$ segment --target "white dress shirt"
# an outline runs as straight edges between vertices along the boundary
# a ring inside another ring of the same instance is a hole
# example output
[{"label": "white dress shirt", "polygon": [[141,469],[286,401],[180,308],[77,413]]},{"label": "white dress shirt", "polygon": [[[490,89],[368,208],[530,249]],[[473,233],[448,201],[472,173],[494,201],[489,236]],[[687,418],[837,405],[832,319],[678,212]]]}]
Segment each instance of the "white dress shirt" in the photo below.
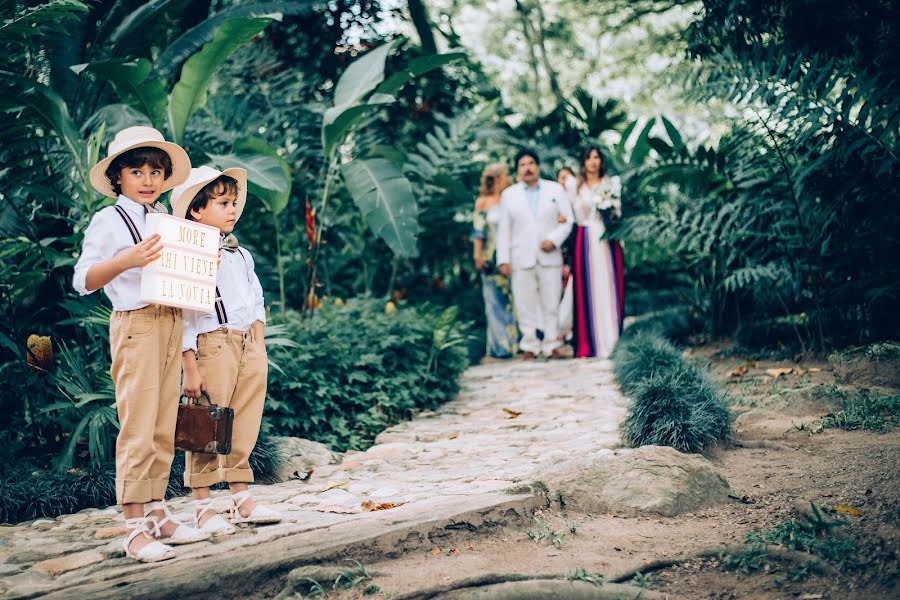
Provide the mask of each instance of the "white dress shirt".
[{"label": "white dress shirt", "polygon": [[[96,291],[86,289],[86,279],[88,271],[92,266],[111,259],[124,250],[132,247],[135,243],[125,222],[113,206],[107,206],[95,214],[85,232],[81,254],[74,268],[73,286],[82,296]],[[136,267],[125,271],[102,287],[116,311],[130,311],[145,307],[147,303],[140,301],[141,277],[142,268]],[[146,210],[143,204],[132,200],[123,195],[119,195],[116,205],[122,207],[130,217],[142,238],[144,234]]]},{"label": "white dress shirt", "polygon": [[[228,320],[224,327],[245,331],[256,321],[266,322],[263,293],[261,285],[254,269],[254,262],[249,252],[242,248],[234,252],[221,250],[221,258],[216,280]],[[197,351],[197,337],[201,334],[213,331],[223,326],[219,323],[215,313],[208,313],[191,310],[184,310],[183,315],[184,330],[182,351],[192,350]]]},{"label": "white dress shirt", "polygon": [[[543,179],[538,182],[537,201],[533,210],[530,204],[525,184],[521,182],[506,188],[501,195],[501,217],[498,225],[496,259],[497,264],[511,264],[512,270],[529,269],[535,266],[558,266],[563,263],[560,248],[571,231],[574,219],[567,192],[558,183]],[[540,250],[542,240],[549,240],[556,246],[551,252]]]}]

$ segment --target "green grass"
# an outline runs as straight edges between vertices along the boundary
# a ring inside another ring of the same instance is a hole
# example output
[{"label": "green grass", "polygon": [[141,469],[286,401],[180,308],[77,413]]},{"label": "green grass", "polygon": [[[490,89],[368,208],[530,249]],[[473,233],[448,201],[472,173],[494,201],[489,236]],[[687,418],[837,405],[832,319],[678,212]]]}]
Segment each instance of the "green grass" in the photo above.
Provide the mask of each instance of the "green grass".
[{"label": "green grass", "polygon": [[[741,552],[723,555],[720,568],[729,571],[740,571],[748,575],[764,569],[767,563],[767,545],[782,546],[788,550],[805,552],[835,565],[844,573],[859,566],[859,549],[853,536],[842,530],[848,523],[841,520],[830,520],[825,517],[820,507],[813,505],[814,516],[801,519],[790,518],[769,529],[761,529],[750,533],[747,537],[748,546]],[[810,563],[797,565],[787,576],[795,582],[805,580],[809,575]]]},{"label": "green grass", "polygon": [[848,430],[866,430],[884,432],[896,427],[900,422],[900,395],[874,395],[867,390],[863,389],[853,394],[849,394],[841,401],[841,411],[824,416],[821,421],[823,429],[838,428]]},{"label": "green grass", "polygon": [[594,585],[601,586],[605,581],[605,576],[601,573],[592,573],[588,571],[583,567],[578,567],[570,573],[566,574],[565,579],[569,581],[581,581],[593,584]]},{"label": "green grass", "polygon": [[658,332],[640,332],[623,340],[614,355],[616,377],[623,392],[633,400],[621,428],[623,439],[628,446],[659,445],[669,446],[683,452],[702,452],[717,443],[729,439],[732,418],[722,393],[699,366],[685,359],[675,347]]},{"label": "green grass", "polygon": [[[540,517],[534,516],[533,519],[535,526],[521,530],[528,538],[533,540],[538,543],[547,542],[551,544],[556,548],[560,548],[566,537],[564,532],[554,530]],[[566,523],[569,532],[575,533],[574,523]]]},{"label": "green grass", "polygon": [[613,357],[615,364],[614,370],[616,378],[622,390],[627,394],[633,394],[639,385],[647,379],[670,371],[677,366],[681,366],[684,362],[680,352],[660,334],[655,332],[638,332],[620,342],[616,347]]}]

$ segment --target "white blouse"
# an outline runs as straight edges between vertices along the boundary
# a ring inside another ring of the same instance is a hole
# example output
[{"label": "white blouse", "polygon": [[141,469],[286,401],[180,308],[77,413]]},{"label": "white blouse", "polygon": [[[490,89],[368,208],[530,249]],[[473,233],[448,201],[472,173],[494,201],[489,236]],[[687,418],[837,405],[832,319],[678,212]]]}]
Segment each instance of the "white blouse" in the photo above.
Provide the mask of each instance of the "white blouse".
[{"label": "white blouse", "polygon": [[593,188],[585,184],[578,188],[576,177],[570,175],[565,181],[565,188],[569,195],[576,221],[577,226],[584,226],[591,225],[595,227],[600,227],[601,231],[605,231],[605,226],[594,204],[593,197]]},{"label": "white blouse", "polygon": [[[221,259],[217,275],[217,286],[220,293],[227,317],[224,327],[244,331],[248,330],[255,321],[266,322],[263,291],[254,268],[254,262],[249,252],[243,248],[233,251],[221,250]],[[184,325],[182,351],[192,350],[197,351],[197,337],[201,334],[210,332],[222,327],[219,323],[215,312],[207,313],[186,309],[183,313]]]},{"label": "white blouse", "polygon": [[[92,266],[111,259],[124,250],[132,247],[135,243],[125,222],[113,206],[107,206],[95,214],[85,232],[82,247],[82,252],[74,268],[73,287],[81,295],[87,295],[97,290],[86,290],[86,276]],[[147,303],[140,301],[141,276],[142,268],[136,267],[127,270],[102,287],[116,311],[130,311],[145,307]],[[128,214],[143,239],[146,211],[144,205],[130,199],[123,195],[119,195],[116,205],[122,207]]]}]

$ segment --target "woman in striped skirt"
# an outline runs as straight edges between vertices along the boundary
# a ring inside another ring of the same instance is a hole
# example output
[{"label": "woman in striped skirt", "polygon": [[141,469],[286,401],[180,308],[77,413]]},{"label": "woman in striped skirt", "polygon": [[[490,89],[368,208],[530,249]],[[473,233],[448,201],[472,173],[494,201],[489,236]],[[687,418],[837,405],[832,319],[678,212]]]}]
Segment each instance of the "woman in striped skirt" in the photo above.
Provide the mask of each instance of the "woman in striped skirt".
[{"label": "woman in striped skirt", "polygon": [[572,261],[574,282],[573,345],[576,357],[609,357],[622,330],[624,291],[623,256],[620,244],[616,240],[602,239],[612,220],[621,217],[621,185],[618,177],[608,175],[602,153],[597,146],[588,146],[579,157],[579,176],[566,178],[565,186],[570,195],[577,225]]}]

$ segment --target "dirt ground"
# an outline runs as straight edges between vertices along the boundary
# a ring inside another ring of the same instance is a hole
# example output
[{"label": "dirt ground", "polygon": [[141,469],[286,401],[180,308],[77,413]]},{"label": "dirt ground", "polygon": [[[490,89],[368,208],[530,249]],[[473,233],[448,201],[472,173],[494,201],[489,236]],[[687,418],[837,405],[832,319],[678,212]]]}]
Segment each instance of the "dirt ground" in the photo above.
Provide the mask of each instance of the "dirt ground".
[{"label": "dirt ground", "polygon": [[[568,574],[579,568],[609,577],[664,559],[679,559],[678,565],[646,574],[643,583],[650,589],[670,593],[675,598],[720,599],[889,599],[900,597],[897,585],[898,522],[900,518],[900,429],[885,433],[820,429],[817,420],[838,407],[832,370],[824,360],[784,361],[751,361],[733,354],[725,345],[699,347],[689,352],[709,360],[715,376],[727,389],[737,415],[734,447],[717,449],[710,457],[732,486],[734,498],[722,506],[673,518],[625,518],[614,515],[561,514],[550,509],[535,515],[534,523],[474,532],[456,532],[433,540],[433,549],[365,564],[371,578],[350,590],[328,593],[328,598],[391,598],[487,574]],[[843,574],[802,576],[796,565],[767,559],[765,568],[749,574],[721,570],[719,559],[689,559],[701,549],[744,543],[750,532],[773,527],[792,517],[799,518],[793,504],[799,499],[846,512],[828,517],[848,520],[839,530],[855,539],[859,552],[846,558],[849,567]]]}]

